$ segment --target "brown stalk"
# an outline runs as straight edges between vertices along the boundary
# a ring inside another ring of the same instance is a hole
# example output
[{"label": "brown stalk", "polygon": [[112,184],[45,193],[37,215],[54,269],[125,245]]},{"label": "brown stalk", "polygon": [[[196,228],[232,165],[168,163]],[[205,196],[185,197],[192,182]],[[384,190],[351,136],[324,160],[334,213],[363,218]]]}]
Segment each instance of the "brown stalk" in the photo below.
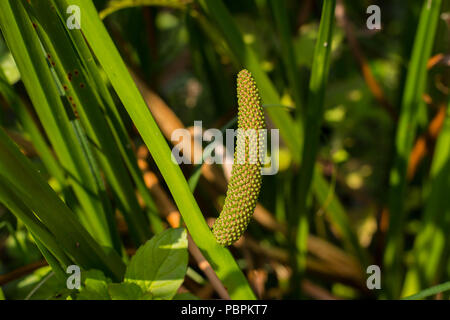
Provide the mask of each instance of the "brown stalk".
[{"label": "brown stalk", "polygon": [[261,299],[264,297],[265,291],[265,285],[267,281],[268,275],[266,270],[260,268],[258,269],[252,269],[252,270],[248,272],[248,277],[249,281],[252,285],[252,287],[254,290],[258,298]]},{"label": "brown stalk", "polygon": [[[414,176],[420,163],[427,153],[431,148],[431,146],[437,138],[439,134],[446,116],[446,108],[444,104],[441,104],[438,109],[438,111],[434,117],[429,124],[427,131],[417,139],[411,153],[407,171],[407,177],[410,181]],[[428,60],[427,65],[427,69],[430,70],[447,59],[449,57],[441,53],[440,53],[433,56]],[[429,106],[433,103],[432,99],[428,94],[424,94],[423,99]]]},{"label": "brown stalk", "polygon": [[10,129],[5,129],[6,132],[9,137],[19,146],[21,151],[28,157],[34,157],[38,155],[33,145],[30,141],[23,137],[23,135],[15,131],[9,130]]},{"label": "brown stalk", "polygon": [[440,53],[433,56],[428,60],[427,65],[427,69],[429,70],[433,68],[435,66],[445,61],[445,59],[447,59],[450,57],[443,55],[445,54]]},{"label": "brown stalk", "polygon": [[412,180],[415,174],[420,163],[428,152],[429,152],[433,143],[437,138],[441,129],[446,116],[446,107],[442,104],[439,108],[436,114],[429,124],[427,131],[423,134],[417,139],[410,155],[410,159],[408,164],[407,175],[408,180]]},{"label": "brown stalk", "polygon": [[[341,280],[341,281],[355,285],[358,287],[363,287],[363,275],[358,264],[350,262],[347,266],[336,262],[333,258],[327,258],[328,253],[331,252],[331,256],[337,253],[333,253],[334,249],[329,249],[329,245],[319,249],[323,252],[318,253],[317,248],[314,248],[308,245],[308,251],[311,255],[308,256],[306,268],[308,272],[320,275],[329,278]],[[287,250],[262,244],[247,236],[245,238],[245,242],[238,242],[234,245],[240,247],[245,245],[255,253],[262,256],[267,259],[285,264],[289,264],[289,254]],[[316,238],[311,238],[311,242],[308,239],[308,243],[315,242]],[[346,253],[341,252],[342,256],[346,256]]]},{"label": "brown stalk", "polygon": [[[306,279],[301,282],[302,291],[307,295],[315,299],[322,300],[340,300],[330,293],[327,289],[323,288],[316,284]],[[287,283],[293,270],[275,261],[271,261],[270,264],[271,267],[274,271],[280,283]],[[281,299],[288,289],[282,285],[278,286],[279,287],[269,289],[266,296],[269,298]]]},{"label": "brown stalk", "polygon": [[303,280],[301,286],[303,291],[310,295],[311,297],[316,299],[319,300],[341,300],[330,293],[330,292],[308,280]]},{"label": "brown stalk", "polygon": [[6,274],[2,275],[0,275],[0,286],[4,285],[10,282],[18,279],[42,267],[47,265],[47,263],[44,259],[39,261],[35,262],[18,268]]}]

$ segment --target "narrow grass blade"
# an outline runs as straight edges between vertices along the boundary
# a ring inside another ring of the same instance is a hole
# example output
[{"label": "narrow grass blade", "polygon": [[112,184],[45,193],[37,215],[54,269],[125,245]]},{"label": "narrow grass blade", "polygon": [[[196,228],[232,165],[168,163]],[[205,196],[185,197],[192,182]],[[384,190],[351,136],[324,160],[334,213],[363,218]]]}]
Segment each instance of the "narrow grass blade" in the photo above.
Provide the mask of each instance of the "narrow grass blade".
[{"label": "narrow grass blade", "polygon": [[128,225],[132,237],[136,245],[144,243],[150,236],[147,222],[137,201],[131,180],[122,161],[119,149],[102,112],[105,108],[100,98],[95,90],[95,86],[80,58],[77,54],[63,24],[53,10],[48,10],[48,5],[43,2],[36,2],[31,6],[36,17],[37,31],[41,33],[46,32],[40,36],[44,46],[47,50],[61,82],[66,90],[65,98],[76,107],[82,124],[86,131],[93,148],[106,177],[123,208],[122,212]]},{"label": "narrow grass blade", "polygon": [[7,81],[2,69],[0,67],[0,92],[16,114],[23,128],[28,135],[49,173],[63,186],[65,185],[66,181],[63,169],[56,160],[50,149],[27,108],[19,96],[14,91]]},{"label": "narrow grass blade", "polygon": [[100,18],[103,19],[109,15],[119,10],[135,7],[146,6],[162,6],[177,9],[181,9],[185,8],[187,4],[191,3],[194,0],[134,0],[113,0],[109,1],[105,9],[102,10],[99,14]]},{"label": "narrow grass blade", "polygon": [[94,237],[99,240],[101,244],[112,247],[113,245],[112,238],[98,192],[97,186],[90,167],[76,134],[73,126],[70,122],[65,107],[60,99],[58,90],[52,74],[42,53],[42,48],[34,29],[20,1],[8,1],[0,1],[0,24],[2,32],[19,68],[24,84],[60,162],[64,167],[65,172],[83,209],[85,225]]},{"label": "narrow grass blade", "polygon": [[323,118],[325,90],[330,66],[331,54],[331,43],[334,24],[334,12],[336,0],[325,0],[323,5],[318,37],[315,48],[314,55],[314,60],[311,73],[308,98],[306,107],[305,126],[305,136],[301,167],[298,182],[298,192],[297,205],[299,209],[291,219],[294,230],[297,247],[299,253],[297,258],[298,270],[300,273],[304,271],[306,264],[306,251],[308,231],[307,201],[313,176],[318,148],[320,131]]},{"label": "narrow grass blade", "polygon": [[424,290],[416,294],[403,298],[403,300],[417,300],[425,298],[434,295],[450,290],[450,281],[445,283],[438,285],[432,287]]},{"label": "narrow grass blade", "polygon": [[[14,204],[24,206],[34,213],[36,216],[55,238],[56,243],[78,264],[85,269],[98,269],[102,270],[118,281],[123,275],[125,267],[120,258],[115,251],[105,252],[76,219],[73,214],[44,180],[34,166],[19,150],[1,129],[0,131],[0,180],[2,184],[2,200],[8,205]],[[49,239],[40,238],[47,244],[53,248]],[[27,212],[13,207],[13,212]],[[34,229],[33,234],[38,234]]]},{"label": "narrow grass blade", "polygon": [[415,240],[414,246],[412,251],[414,260],[408,271],[402,296],[406,295],[437,282],[445,271],[445,260],[449,249],[450,241],[450,225],[449,221],[450,213],[450,200],[448,196],[448,191],[450,188],[450,152],[449,148],[450,142],[450,102],[447,108],[447,116],[445,120],[434,151],[430,175],[431,185],[422,220],[422,226]]},{"label": "narrow grass blade", "polygon": [[[161,232],[164,228],[156,206],[146,186],[140,170],[137,164],[137,160],[125,127],[113,99],[96,63],[82,33],[78,30],[71,30],[69,34],[81,60],[84,62],[87,72],[92,79],[92,83],[95,87],[104,104],[100,107],[104,107],[103,112],[106,117],[108,124],[113,135],[122,157],[132,177],[135,184],[147,207],[147,214],[150,221],[151,228],[155,234]],[[64,21],[66,7],[61,5],[61,2],[54,3],[61,21]]]},{"label": "narrow grass blade", "polygon": [[21,252],[21,254],[23,254],[26,262],[29,262],[27,258],[28,252],[26,245],[18,239],[16,230],[13,228],[12,224],[8,221],[2,221],[0,224],[0,230],[4,228],[6,228],[8,230],[9,234],[14,240],[15,243]]},{"label": "narrow grass blade", "polygon": [[300,75],[296,63],[294,50],[291,31],[290,32],[289,17],[285,1],[270,0],[271,7],[273,8],[273,12],[280,39],[282,58],[288,78],[290,90],[295,103],[297,117],[302,117],[303,106],[301,94],[301,86]]},{"label": "narrow grass blade", "polygon": [[390,218],[384,257],[384,264],[389,277],[385,277],[387,290],[391,299],[400,295],[401,274],[401,260],[403,249],[403,232],[405,213],[403,209],[407,183],[406,177],[408,162],[416,131],[418,118],[418,110],[421,104],[427,77],[427,62],[431,54],[440,11],[441,0],[424,0],[423,5],[414,43],[412,55],[408,70],[403,96],[395,143],[396,157],[390,175],[389,208]]},{"label": "narrow grass blade", "polygon": [[[248,69],[254,77],[259,89],[264,104],[281,104],[280,97],[274,86],[265,71],[261,68],[261,64],[257,55],[250,47],[245,44],[242,35],[237,27],[231,15],[224,4],[221,0],[199,0],[200,4],[210,18],[216,22],[220,29],[234,55],[238,58],[242,68]],[[280,132],[280,134],[284,141],[291,151],[295,161],[299,162],[299,157],[298,152],[301,148],[301,139],[300,131],[287,111],[279,108],[270,108],[266,110]]]},{"label": "narrow grass blade", "polygon": [[57,258],[60,264],[69,264],[70,260],[61,248],[52,234],[48,230],[20,200],[8,186],[8,182],[2,179],[0,182],[0,202],[4,204],[26,227],[32,235],[43,243],[45,243],[46,248]]},{"label": "narrow grass blade", "polygon": [[69,264],[65,263],[61,264],[58,260],[45,246],[35,235],[32,235],[33,238],[38,248],[49,265],[52,269],[59,281],[63,283],[65,283],[67,279],[67,275],[66,271]]}]

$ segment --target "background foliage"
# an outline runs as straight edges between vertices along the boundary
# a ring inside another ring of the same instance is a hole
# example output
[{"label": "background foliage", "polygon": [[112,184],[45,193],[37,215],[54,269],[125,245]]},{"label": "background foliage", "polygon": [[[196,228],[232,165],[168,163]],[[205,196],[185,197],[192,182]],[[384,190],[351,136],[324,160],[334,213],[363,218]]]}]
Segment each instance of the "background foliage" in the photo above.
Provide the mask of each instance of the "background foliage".
[{"label": "background foliage", "polygon": [[[0,299],[176,299],[215,298],[252,299],[256,298],[371,299],[414,298],[449,298],[450,201],[447,195],[450,186],[449,57],[450,2],[438,0],[391,1],[189,0],[30,0],[0,0],[0,198]],[[221,210],[228,180],[221,165],[178,166],[171,161],[172,131],[193,126],[194,121],[202,120],[204,129],[234,127],[237,113],[236,74],[245,67],[256,79],[266,112],[267,126],[281,130],[280,170],[275,176],[265,176],[253,220],[243,238],[229,249],[218,245],[208,228]],[[66,268],[74,263],[82,267],[82,289],[68,291]],[[382,30],[369,30],[366,26],[368,5],[381,7]],[[380,265],[382,284],[380,290],[367,290],[367,266]],[[81,10],[81,30],[67,29],[68,5],[78,5]]]}]

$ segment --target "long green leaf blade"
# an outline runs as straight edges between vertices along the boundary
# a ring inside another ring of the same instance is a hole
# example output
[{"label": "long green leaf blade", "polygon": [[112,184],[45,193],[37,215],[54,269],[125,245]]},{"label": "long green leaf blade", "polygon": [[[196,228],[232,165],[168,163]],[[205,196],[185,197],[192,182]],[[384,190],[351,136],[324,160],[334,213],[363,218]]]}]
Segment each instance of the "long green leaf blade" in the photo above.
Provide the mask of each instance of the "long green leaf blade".
[{"label": "long green leaf blade", "polygon": [[[91,2],[77,0],[70,2],[81,7],[84,16],[82,30],[93,51],[101,63],[113,86],[149,149],[169,188],[195,242],[214,268],[219,277],[227,287],[232,298],[239,299],[253,299],[254,295],[241,271],[228,250],[218,245],[207,225],[183,175],[178,165],[172,162],[170,149],[134,83],[115,46],[98,16],[96,9]],[[62,3],[67,4],[65,0],[57,0]]]},{"label": "long green leaf blade", "polygon": [[418,120],[418,112],[424,90],[427,77],[427,62],[431,54],[440,11],[441,0],[424,0],[414,44],[411,60],[409,66],[402,101],[401,111],[398,124],[395,143],[396,153],[395,161],[390,174],[390,184],[389,203],[390,219],[384,258],[384,265],[389,276],[386,280],[386,285],[391,298],[399,296],[401,279],[401,258],[403,250],[403,223],[405,216],[403,204],[407,184],[406,175],[408,162],[416,131]]},{"label": "long green leaf blade", "polygon": [[59,159],[83,208],[85,223],[86,228],[104,245],[112,247],[112,239],[100,199],[97,193],[97,187],[90,168],[73,127],[70,123],[65,109],[60,99],[57,87],[43,55],[41,45],[33,28],[32,24],[20,2],[7,0],[0,3],[0,24],[2,32],[15,59],[22,76],[22,79],[44,127]]},{"label": "long green leaf blade", "polygon": [[87,232],[83,226],[77,221],[75,216],[59,198],[46,182],[42,178],[39,172],[35,169],[33,164],[24,156],[4,132],[0,129],[0,179],[4,188],[14,195],[19,200],[14,203],[25,204],[28,209],[36,214],[36,215],[54,236],[58,243],[77,264],[86,269],[95,268],[107,271],[109,275],[116,279],[121,279],[125,270],[124,265],[118,255],[112,250],[108,255]]},{"label": "long green leaf blade", "polygon": [[323,118],[325,92],[331,60],[331,45],[334,23],[334,12],[336,0],[325,0],[323,5],[318,37],[314,53],[315,58],[312,67],[306,111],[305,122],[305,138],[302,159],[301,171],[298,182],[298,198],[297,202],[299,210],[292,218],[292,226],[298,230],[294,230],[297,247],[299,254],[297,261],[299,272],[303,272],[306,265],[306,246],[308,230],[307,200],[310,190],[318,148],[320,131]]}]

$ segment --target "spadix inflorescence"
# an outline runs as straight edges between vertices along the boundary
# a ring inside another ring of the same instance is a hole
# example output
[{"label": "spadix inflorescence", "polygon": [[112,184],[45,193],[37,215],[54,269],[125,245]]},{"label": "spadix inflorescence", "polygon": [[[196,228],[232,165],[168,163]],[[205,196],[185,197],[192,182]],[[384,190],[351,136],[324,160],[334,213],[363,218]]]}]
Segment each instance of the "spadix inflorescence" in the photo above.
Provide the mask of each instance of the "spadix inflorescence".
[{"label": "spadix inflorescence", "polygon": [[234,156],[234,162],[223,209],[219,217],[213,225],[213,233],[218,243],[224,246],[230,245],[239,239],[246,229],[254,212],[261,186],[261,165],[260,152],[265,139],[260,133],[265,127],[263,109],[256,84],[250,72],[244,69],[237,76],[238,117],[237,144]]}]

